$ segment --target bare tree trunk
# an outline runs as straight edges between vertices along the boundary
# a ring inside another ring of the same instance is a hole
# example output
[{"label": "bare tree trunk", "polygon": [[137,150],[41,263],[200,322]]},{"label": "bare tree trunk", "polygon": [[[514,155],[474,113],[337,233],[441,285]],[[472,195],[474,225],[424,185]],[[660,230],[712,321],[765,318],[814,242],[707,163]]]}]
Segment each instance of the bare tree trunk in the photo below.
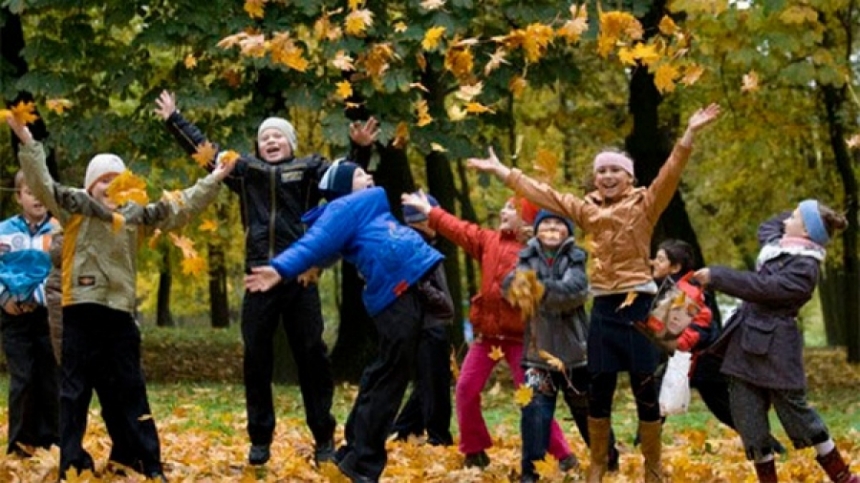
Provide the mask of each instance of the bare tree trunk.
[{"label": "bare tree trunk", "polygon": [[159,327],[175,327],[175,321],[172,316],[170,308],[170,295],[172,284],[172,269],[170,261],[170,256],[171,248],[163,243],[162,258],[160,266],[159,280],[157,294],[156,325]]},{"label": "bare tree trunk", "polygon": [[229,304],[227,290],[227,273],[224,249],[223,244],[216,244],[208,243],[209,265],[209,289],[210,311],[211,327],[216,328],[225,328],[230,326],[230,319]]}]

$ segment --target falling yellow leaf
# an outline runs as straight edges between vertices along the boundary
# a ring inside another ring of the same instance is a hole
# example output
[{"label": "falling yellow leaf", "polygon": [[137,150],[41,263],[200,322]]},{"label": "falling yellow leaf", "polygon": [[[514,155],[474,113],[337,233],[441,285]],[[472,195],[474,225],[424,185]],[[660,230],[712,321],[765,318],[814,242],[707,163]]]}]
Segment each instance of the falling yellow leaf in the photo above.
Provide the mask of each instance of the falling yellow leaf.
[{"label": "falling yellow leaf", "polygon": [[572,4],[569,9],[571,16],[571,20],[567,20],[563,26],[558,30],[557,35],[565,39],[568,44],[574,44],[579,41],[581,34],[588,30],[588,22],[587,5],[584,4],[579,6]]},{"label": "falling yellow leaf", "polygon": [[348,0],[348,8],[353,11],[356,10],[364,4],[364,0]]},{"label": "falling yellow leaf", "polygon": [[342,8],[323,14],[314,24],[314,36],[319,40],[327,40],[331,42],[335,42],[341,38],[343,33],[342,28],[331,21],[331,15],[340,13],[344,10]]},{"label": "falling yellow leaf", "polygon": [[394,24],[394,31],[397,33],[402,33],[406,31],[408,27],[404,22],[400,21],[399,21]]},{"label": "falling yellow leaf", "polygon": [[511,305],[520,309],[523,320],[529,320],[534,314],[545,293],[545,287],[537,278],[537,273],[533,270],[517,270],[506,295],[506,299]]},{"label": "falling yellow leaf", "polygon": [[353,94],[352,84],[349,81],[345,80],[340,82],[336,83],[336,92],[338,96],[344,99],[350,98]]},{"label": "falling yellow leaf", "polygon": [[193,258],[198,256],[198,253],[194,247],[194,241],[184,236],[177,235],[173,233],[168,233],[169,236],[173,244],[181,250],[184,258]]},{"label": "falling yellow leaf", "polygon": [[155,249],[160,238],[163,232],[159,229],[155,229],[152,235],[149,239],[148,243],[148,247],[151,249]]},{"label": "falling yellow leaf", "polygon": [[114,234],[118,233],[122,229],[125,224],[125,217],[120,214],[116,212],[112,212],[112,231]]},{"label": "falling yellow leaf", "polygon": [[478,82],[474,84],[465,85],[461,85],[455,95],[457,98],[466,102],[472,101],[474,98],[481,94],[483,87],[483,82]]},{"label": "falling yellow leaf", "polygon": [[860,133],[858,133],[846,140],[847,145],[850,149],[854,149],[860,147]]},{"label": "falling yellow leaf", "polygon": [[759,77],[756,71],[753,70],[743,76],[742,83],[742,92],[756,92],[759,88]]},{"label": "falling yellow leaf", "polygon": [[428,51],[435,50],[438,46],[447,28],[443,26],[435,26],[437,27],[432,27],[426,31],[425,35],[422,41],[422,46],[423,50]]},{"label": "falling yellow leaf", "polygon": [[492,109],[477,102],[470,102],[466,104],[466,112],[471,113],[479,114],[484,113],[495,113]]},{"label": "falling yellow leaf", "polygon": [[624,301],[620,304],[618,308],[619,310],[628,307],[632,305],[632,304],[636,299],[638,295],[638,292],[632,291],[631,291],[627,293],[627,294]]},{"label": "falling yellow leaf", "polygon": [[672,18],[665,14],[658,26],[660,31],[663,35],[670,36],[674,34],[678,29],[677,25],[675,23]]},{"label": "falling yellow leaf", "polygon": [[70,109],[72,105],[71,101],[62,98],[60,99],[47,99],[46,104],[47,108],[57,114],[63,114],[65,110]]},{"label": "falling yellow leaf", "polygon": [[272,61],[283,65],[303,73],[309,65],[309,61],[304,58],[304,49],[286,32],[279,32],[274,35],[269,43]]},{"label": "falling yellow leaf", "polygon": [[510,63],[506,60],[507,52],[504,48],[498,48],[494,53],[488,54],[491,60],[484,66],[484,76],[488,75],[492,72],[497,69],[503,64],[508,64]]},{"label": "falling yellow leaf", "polygon": [[549,365],[554,369],[560,372],[565,372],[565,367],[564,363],[560,359],[548,352],[544,350],[539,350],[538,355]]},{"label": "falling yellow leaf", "polygon": [[467,79],[471,77],[474,64],[473,56],[469,48],[449,48],[446,52],[444,62],[445,69],[452,73],[457,79],[462,80]]},{"label": "falling yellow leaf", "polygon": [[199,228],[202,231],[209,232],[213,232],[217,231],[218,227],[218,223],[211,219],[204,219]]},{"label": "falling yellow leaf", "polygon": [[197,256],[197,257],[186,258],[181,261],[182,274],[194,276],[202,274],[206,269],[206,261],[201,257]]},{"label": "falling yellow leaf", "polygon": [[448,151],[445,147],[437,143],[431,141],[430,146],[432,151],[434,151],[444,153]]},{"label": "falling yellow leaf", "polygon": [[38,120],[38,116],[35,113],[35,106],[33,102],[28,101],[26,102],[22,101],[12,107],[10,111],[12,115],[18,123],[24,125],[29,124]]},{"label": "falling yellow leaf", "polygon": [[217,152],[216,148],[208,141],[207,141],[202,144],[198,145],[197,148],[196,153],[191,156],[196,161],[198,165],[205,168],[210,165],[213,161]]},{"label": "falling yellow leaf", "polygon": [[184,60],[184,64],[186,68],[190,70],[196,67],[197,65],[197,61],[196,57],[192,54],[188,53],[190,54],[187,54]]},{"label": "falling yellow leaf", "polygon": [[447,108],[447,112],[449,119],[455,122],[463,120],[467,117],[467,113],[465,109],[460,106],[455,104],[452,104]]},{"label": "falling yellow leaf", "polygon": [[685,69],[683,78],[681,79],[681,83],[688,86],[695,84],[704,72],[704,68],[699,65],[694,64],[692,65],[688,65]]},{"label": "falling yellow leaf", "polygon": [[533,397],[533,389],[525,384],[521,384],[515,392],[514,396],[514,400],[520,407],[524,407],[530,403]]},{"label": "falling yellow leaf", "polygon": [[654,83],[661,94],[664,94],[675,90],[675,80],[679,74],[677,68],[670,64],[663,64],[659,66],[654,74]]},{"label": "falling yellow leaf", "polygon": [[640,42],[635,45],[632,53],[634,58],[641,62],[644,65],[649,65],[655,62],[661,58],[661,54],[657,50],[657,46],[653,44],[645,44]]},{"label": "falling yellow leaf", "polygon": [[518,75],[514,75],[509,82],[508,88],[515,98],[520,98],[525,90],[527,86],[527,80],[523,77]]},{"label": "falling yellow leaf", "polygon": [[416,112],[418,119],[416,124],[418,127],[422,127],[428,125],[433,122],[433,118],[429,114],[429,108],[426,100],[421,99],[415,104]]},{"label": "falling yellow leaf", "polygon": [[447,0],[421,0],[420,5],[424,10],[431,11],[441,9],[445,4]]},{"label": "falling yellow leaf", "polygon": [[105,192],[108,199],[109,199],[119,207],[129,202],[134,202],[140,205],[148,204],[149,200],[146,190],[146,181],[134,174],[127,169],[112,180],[107,187]]},{"label": "falling yellow leaf", "polygon": [[492,346],[491,351],[488,355],[488,357],[494,361],[498,361],[502,359],[504,357],[504,353],[501,348],[500,346]]},{"label": "falling yellow leaf", "polygon": [[382,76],[390,67],[390,62],[395,56],[393,48],[389,43],[379,43],[373,45],[366,53],[359,58],[359,61],[363,66],[368,75],[375,80],[379,80]]},{"label": "falling yellow leaf", "polygon": [[332,65],[341,70],[342,71],[355,71],[354,59],[343,50],[337,52],[334,59],[332,59]]},{"label": "falling yellow leaf", "polygon": [[394,139],[392,142],[393,146],[398,149],[402,149],[405,147],[408,140],[409,132],[407,123],[403,122],[399,122],[395,129]]},{"label": "falling yellow leaf", "polygon": [[363,37],[366,33],[367,29],[371,27],[373,23],[373,14],[370,10],[364,9],[351,11],[347,16],[345,22],[345,32],[350,35],[357,37]]},{"label": "falling yellow leaf", "polygon": [[245,0],[244,9],[248,14],[252,18],[264,18],[264,5],[267,0]]},{"label": "falling yellow leaf", "polygon": [[560,468],[558,460],[554,456],[549,453],[546,453],[544,459],[533,461],[535,471],[541,480],[550,481],[560,481],[564,479],[564,476]]},{"label": "falling yellow leaf", "polygon": [[228,150],[218,155],[218,162],[222,165],[229,166],[235,164],[240,157],[239,153],[233,150]]},{"label": "falling yellow leaf", "polygon": [[537,152],[534,164],[535,169],[540,172],[549,180],[554,180],[558,169],[559,159],[555,153],[549,150],[540,147]]},{"label": "falling yellow leaf", "polygon": [[640,22],[628,12],[618,11],[603,12],[600,8],[598,3],[599,18],[598,53],[603,57],[607,57],[620,42],[625,43],[641,39],[644,32]]}]

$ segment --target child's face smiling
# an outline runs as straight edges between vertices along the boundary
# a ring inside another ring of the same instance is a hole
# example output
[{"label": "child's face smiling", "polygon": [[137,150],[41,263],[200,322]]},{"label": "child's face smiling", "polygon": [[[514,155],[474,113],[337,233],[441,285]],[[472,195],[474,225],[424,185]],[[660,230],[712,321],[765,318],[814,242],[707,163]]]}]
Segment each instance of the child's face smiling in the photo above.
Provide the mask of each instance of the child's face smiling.
[{"label": "child's face smiling", "polygon": [[663,279],[680,271],[680,265],[672,263],[663,249],[659,249],[655,257],[651,261],[652,273],[652,277],[656,279]]},{"label": "child's face smiling", "polygon": [[544,248],[549,249],[557,249],[570,235],[568,229],[564,222],[554,217],[550,217],[541,221],[537,228],[536,236]]},{"label": "child's face smiling", "polygon": [[633,180],[630,174],[618,166],[609,165],[598,168],[595,172],[595,178],[594,183],[603,198],[608,201],[613,201],[617,199],[621,196],[632,186]]},{"label": "child's face smiling", "polygon": [[101,177],[94,183],[90,189],[90,195],[98,202],[112,210],[117,208],[115,203],[107,197],[106,191],[108,186],[120,173],[109,173]]},{"label": "child's face smiling", "polygon": [[292,156],[292,147],[287,138],[281,131],[275,128],[270,128],[263,131],[258,137],[258,151],[263,160],[267,162],[273,163]]},{"label": "child's face smiling", "polygon": [[21,205],[23,214],[28,222],[37,222],[43,220],[47,213],[47,209],[35,196],[26,184],[22,184],[16,195],[17,202]]}]

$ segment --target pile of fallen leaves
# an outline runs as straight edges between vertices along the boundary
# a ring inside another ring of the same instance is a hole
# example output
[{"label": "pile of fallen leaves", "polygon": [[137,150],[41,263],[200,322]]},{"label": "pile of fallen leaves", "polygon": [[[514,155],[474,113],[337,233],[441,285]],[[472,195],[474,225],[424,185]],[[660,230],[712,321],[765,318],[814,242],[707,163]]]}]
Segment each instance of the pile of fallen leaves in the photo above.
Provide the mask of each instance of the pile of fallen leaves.
[{"label": "pile of fallen leaves", "polygon": [[[154,417],[159,430],[167,474],[172,482],[348,482],[330,463],[318,469],[313,463],[313,442],[305,423],[301,401],[295,388],[276,390],[278,424],[270,463],[259,469],[246,464],[248,444],[242,385],[226,384],[199,386],[191,384],[149,385]],[[484,394],[484,407],[494,415],[490,429],[495,445],[487,451],[492,462],[485,470],[462,468],[463,458],[454,447],[432,447],[417,438],[404,442],[388,441],[389,460],[381,482],[518,482],[520,465],[519,408],[514,404],[512,387],[498,383]],[[755,482],[751,464],[746,460],[738,437],[711,417],[697,427],[682,415],[668,420],[663,437],[663,463],[672,482]],[[843,351],[809,350],[807,367],[818,372],[810,392],[810,402],[822,412],[844,457],[860,472],[860,404],[852,388],[860,387],[860,370],[846,364]],[[618,386],[613,424],[619,435],[621,454],[620,471],[603,480],[613,483],[642,481],[642,455],[629,444],[635,424],[635,406],[624,383]],[[0,482],[26,482],[57,481],[58,449],[41,450],[28,460],[13,456],[0,456]],[[814,450],[793,450],[783,430],[775,425],[775,435],[790,449],[788,454],[778,458],[777,468],[781,482],[826,482],[826,476],[814,461]],[[90,422],[84,444],[96,459],[98,477],[89,475],[76,481],[141,482],[145,480],[135,473],[123,478],[103,472],[110,445],[97,408],[90,410]],[[588,452],[562,404],[556,412],[576,456],[587,468]],[[356,395],[355,386],[343,385],[336,389],[335,410],[339,424],[336,438],[341,439],[345,416]],[[582,470],[562,474],[552,457],[535,465],[547,481],[582,481]],[[8,413],[5,406],[0,406],[0,434],[5,436]],[[690,411],[707,414],[702,402],[695,396]],[[835,405],[835,395],[848,395]],[[829,382],[839,384],[835,389],[823,385]]]}]

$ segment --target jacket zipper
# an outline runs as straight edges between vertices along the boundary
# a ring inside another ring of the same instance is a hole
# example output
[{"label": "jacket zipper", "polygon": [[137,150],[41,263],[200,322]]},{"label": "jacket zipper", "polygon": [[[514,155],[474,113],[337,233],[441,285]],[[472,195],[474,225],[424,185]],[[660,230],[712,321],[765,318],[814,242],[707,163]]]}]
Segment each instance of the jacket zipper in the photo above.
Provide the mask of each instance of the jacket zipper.
[{"label": "jacket zipper", "polygon": [[270,184],[270,198],[271,204],[269,226],[269,260],[274,259],[275,229],[275,223],[277,207],[276,204],[276,188],[277,168],[271,169]]}]

